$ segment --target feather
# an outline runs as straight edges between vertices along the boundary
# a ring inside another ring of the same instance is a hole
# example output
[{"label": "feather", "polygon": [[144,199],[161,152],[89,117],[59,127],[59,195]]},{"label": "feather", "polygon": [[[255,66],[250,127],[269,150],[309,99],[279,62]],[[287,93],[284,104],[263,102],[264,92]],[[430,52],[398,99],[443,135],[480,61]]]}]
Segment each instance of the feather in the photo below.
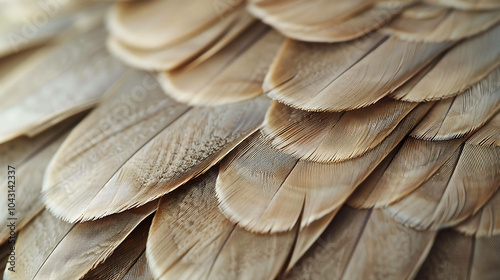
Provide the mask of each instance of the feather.
[{"label": "feather", "polygon": [[[388,25],[384,30],[393,35],[404,40],[437,42],[450,41],[457,41],[474,35],[489,29],[500,21],[500,14],[498,10],[492,10],[472,12],[452,9],[435,17],[425,18],[411,18],[403,15],[397,18]],[[415,9],[420,9],[418,5]]]},{"label": "feather", "polygon": [[154,278],[150,269],[147,263],[147,261],[145,253],[143,253],[136,262],[122,279],[123,280],[153,280],[156,278]]},{"label": "feather", "polygon": [[422,20],[434,18],[438,18],[442,15],[446,14],[449,10],[447,7],[435,5],[431,5],[419,3],[406,9],[401,13],[400,17],[410,19],[420,19]]},{"label": "feather", "polygon": [[[131,47],[146,49],[152,49],[174,45],[187,40],[198,35],[215,24],[220,23],[219,20],[229,16],[232,12],[236,11],[242,2],[241,0],[231,1],[230,5],[223,3],[223,5],[215,5],[211,0],[197,0],[188,2],[180,0],[172,0],[168,1],[139,1],[121,2],[115,5],[111,10],[108,17],[108,25],[113,36],[120,41]],[[162,11],[160,14],[154,11]]]},{"label": "feather", "polygon": [[397,153],[383,169],[378,172],[383,173],[373,181],[366,181],[357,189],[353,195],[355,203],[351,205],[357,208],[385,207],[401,199],[410,194],[432,177],[464,142],[465,138],[447,141],[430,141],[418,140],[408,136]]},{"label": "feather", "polygon": [[321,162],[334,162],[347,160],[361,156],[381,143],[407,114],[418,105],[417,103],[395,102],[388,99],[384,99],[371,106],[362,109],[340,113],[311,113],[293,109],[275,101],[267,114],[263,131],[272,141],[273,146],[295,157],[305,160]]},{"label": "feather", "polygon": [[[151,202],[145,206],[95,221],[87,222],[74,225],[65,223],[52,216],[46,210],[40,215],[23,231],[18,240],[22,246],[17,246],[18,257],[29,265],[29,277],[22,277],[22,279],[79,279],[111,255],[114,251],[146,217],[156,210],[158,202]],[[33,252],[33,247],[38,247],[37,251]]]},{"label": "feather", "polygon": [[185,67],[173,71],[160,73],[158,80],[170,97],[182,103],[205,106],[210,105],[218,105],[246,100],[262,94],[262,83],[274,56],[281,45],[283,37],[277,33],[268,29],[263,24],[255,24],[237,39],[212,57],[191,68],[189,64]]},{"label": "feather", "polygon": [[357,109],[373,104],[395,90],[429,63],[436,56],[452,44],[450,43],[426,43],[402,41],[394,38],[385,38],[378,35],[369,35],[368,37],[345,43],[332,45],[290,42],[284,45],[274,62],[264,84],[264,88],[271,98],[298,109],[314,111],[341,111]]},{"label": "feather", "polygon": [[479,128],[483,125],[500,110],[500,72],[500,68],[497,68],[484,79],[461,94],[455,97],[438,102],[421,122],[417,126],[410,135],[418,139],[433,140],[447,140],[460,137],[470,133]]},{"label": "feather", "polygon": [[496,235],[500,234],[500,191],[497,191],[483,207],[477,212],[466,220],[453,228],[465,234],[470,235],[474,235],[478,237],[483,237]]},{"label": "feather", "polygon": [[[443,55],[434,67],[419,81],[408,91],[403,91],[393,96],[400,100],[418,102],[448,98],[463,92],[468,88],[484,79],[487,75],[500,65],[500,49],[495,47],[500,36],[500,25],[497,26],[487,31],[463,41]],[[470,55],[474,53],[480,53],[480,56]],[[467,67],[462,66],[467,65]]]},{"label": "feather", "polygon": [[20,232],[16,240],[15,253],[18,260],[23,260],[16,263],[15,271],[5,270],[3,279],[9,280],[20,279],[34,279],[40,268],[45,262],[57,245],[73,227],[73,225],[65,222],[53,216],[47,211],[42,211]]},{"label": "feather", "polygon": [[286,275],[285,279],[382,279],[410,279],[415,275],[430,249],[436,233],[432,231],[420,232],[406,227],[396,222],[380,210],[355,210],[344,206],[337,215],[333,222],[293,269]]},{"label": "feather", "polygon": [[[121,63],[109,56],[102,46],[105,34],[102,29],[98,29],[80,37],[76,37],[68,43],[52,49],[47,53],[40,53],[39,59],[30,59],[22,69],[18,69],[16,77],[12,77],[0,86],[0,96],[3,100],[0,113],[0,142],[4,142],[21,135],[26,134],[55,119],[61,120],[93,107],[101,97],[103,93],[125,70]],[[26,83],[27,79],[31,83]]]},{"label": "feather", "polygon": [[133,268],[137,263],[141,257],[144,258],[143,256],[146,249],[146,243],[149,229],[151,224],[152,215],[141,222],[126,238],[105,261],[99,264],[85,275],[81,280],[90,280],[94,279],[109,280],[116,280],[123,279]]},{"label": "feather", "polygon": [[[67,132],[54,139],[30,156],[28,160],[20,165],[14,165],[16,176],[11,180],[3,180],[1,186],[4,192],[0,194],[0,206],[4,209],[10,209],[7,204],[13,199],[15,206],[13,211],[3,211],[0,215],[1,219],[8,221],[10,216],[16,217],[16,230],[19,231],[34,217],[44,208],[40,194],[41,192],[44,173],[45,169],[54,153],[55,153],[67,135]],[[10,231],[9,227],[2,227],[0,230],[0,243],[6,242],[10,235]],[[7,186],[11,186],[10,181],[12,181],[15,187],[12,189]],[[12,169],[5,167],[4,171]],[[11,193],[9,189],[15,191]]]},{"label": "feather", "polygon": [[288,37],[297,40],[315,42],[338,42],[351,40],[366,34],[376,29],[392,19],[392,17],[400,13],[408,3],[392,1],[385,1],[358,0],[354,1],[336,1],[330,5],[326,5],[321,1],[266,1],[250,1],[248,7],[251,12],[258,17],[275,28]]},{"label": "feather", "polygon": [[378,146],[361,157],[338,163],[322,163],[299,160],[275,149],[258,133],[239,147],[223,160],[216,188],[221,210],[229,219],[248,230],[258,232],[275,232],[291,230],[301,215],[301,209],[296,206],[304,203],[301,225],[303,227],[339,208],[353,191],[400,141],[425,113],[430,108],[429,104],[424,104],[408,115],[392,133]]},{"label": "feather", "polygon": [[458,9],[469,10],[479,10],[496,9],[500,9],[500,3],[495,0],[423,0],[428,3],[440,5],[453,7]]},{"label": "feather", "polygon": [[430,179],[413,192],[399,201],[386,208],[398,221],[419,229],[438,229],[458,224],[478,211],[498,189],[500,180],[500,147],[484,147],[466,144],[456,150],[453,156],[442,165]]},{"label": "feather", "polygon": [[416,279],[469,279],[473,280],[478,279],[498,279],[500,276],[500,236],[479,238],[468,237],[451,230],[446,230],[439,233],[431,250],[428,257],[425,261]]},{"label": "feather", "polygon": [[50,5],[35,3],[31,3],[22,7],[15,7],[18,1],[3,1],[0,5],[8,5],[5,7],[0,7],[0,58],[16,54],[19,52],[40,46],[48,42],[63,38],[68,35],[86,28],[85,25],[91,26],[102,21],[104,14],[106,4],[92,3],[85,3],[86,7],[80,5],[79,9],[66,9],[69,6],[67,2],[61,2],[53,3],[57,8],[57,13],[48,10],[52,8],[46,9]]},{"label": "feather", "polygon": [[[113,154],[107,155],[108,163],[102,161],[103,154],[99,153],[101,164],[110,164],[115,160],[119,160],[120,165],[102,171],[98,174],[89,172],[82,178],[74,178],[79,184],[69,184],[65,174],[74,174],[82,166],[75,163],[71,169],[65,162],[75,157],[69,156],[63,149],[68,149],[75,139],[82,139],[81,131],[75,131],[55,157],[51,164],[51,171],[48,176],[44,188],[44,193],[49,209],[59,216],[71,221],[86,220],[104,216],[142,205],[171,191],[210,168],[261,125],[266,111],[269,105],[269,100],[263,96],[248,101],[217,107],[198,107],[187,110],[183,106],[178,110],[166,111],[166,108],[158,108],[161,112],[156,111],[156,118],[167,115],[170,120],[159,124],[160,127],[148,127],[129,114],[130,120],[134,126],[142,126],[138,130],[147,131],[149,135],[138,141],[137,146],[129,145],[121,156],[126,157],[116,159]],[[149,112],[151,105],[157,106],[159,92],[155,91],[139,104]],[[126,126],[117,126],[112,128],[115,132],[132,133]],[[98,114],[89,116],[89,121],[79,127],[87,132],[85,125],[94,123],[92,118]],[[111,138],[99,143],[103,148],[110,144]],[[83,163],[88,162],[90,154],[79,158]],[[169,104],[166,95],[162,102]],[[140,117],[144,111],[135,111]],[[91,176],[93,181],[89,182],[86,176]],[[76,153],[70,149],[71,155]],[[146,119],[150,124],[152,119]],[[93,153],[97,152],[94,146]],[[108,131],[102,137],[106,137]],[[126,137],[123,133],[120,137]]]},{"label": "feather", "polygon": [[177,192],[172,193],[162,198],[158,212],[154,219],[148,239],[146,253],[156,279],[234,279],[233,276],[239,276],[238,279],[272,279],[271,275],[277,275],[282,267],[294,240],[295,236],[294,232],[271,235],[258,235],[247,232],[237,227],[226,219],[218,210],[214,187],[217,173],[215,168]]},{"label": "feather", "polygon": [[146,252],[156,277],[162,279],[272,279],[282,272],[290,258],[297,260],[317,238],[328,224],[333,216],[326,217],[299,231],[297,226],[290,232],[271,234],[256,234],[248,232],[227,220],[218,210],[215,187],[217,167],[192,181],[185,187],[162,198],[149,235]]},{"label": "feather", "polygon": [[44,193],[46,206],[58,216],[73,221],[77,219],[90,201],[128,159],[157,134],[187,111],[189,107],[175,103],[165,96],[153,77],[145,73],[130,71],[119,79],[115,85],[111,88],[98,108],[91,113],[73,130],[54,157],[47,170],[42,191]]},{"label": "feather", "polygon": [[178,67],[193,59],[214,43],[230,29],[231,24],[237,22],[237,18],[243,14],[243,9],[239,7],[238,12],[232,13],[224,17],[216,23],[202,31],[202,33],[172,45],[152,49],[130,46],[116,38],[110,37],[107,43],[110,52],[131,66],[136,68],[155,71],[170,70]]},{"label": "feather", "polygon": [[500,130],[500,114],[496,114],[490,121],[483,126],[480,130],[475,133],[468,139],[468,143],[473,145],[488,146],[500,146],[500,134],[498,133]]}]

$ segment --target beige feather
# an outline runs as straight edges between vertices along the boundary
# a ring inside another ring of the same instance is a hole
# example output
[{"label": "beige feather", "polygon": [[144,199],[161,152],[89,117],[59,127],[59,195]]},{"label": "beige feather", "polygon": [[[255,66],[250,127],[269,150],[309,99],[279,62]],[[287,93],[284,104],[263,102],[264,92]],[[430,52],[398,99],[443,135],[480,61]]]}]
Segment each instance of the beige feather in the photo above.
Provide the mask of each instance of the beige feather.
[{"label": "beige feather", "polygon": [[84,30],[90,26],[94,25],[98,22],[102,21],[107,4],[91,3],[85,3],[77,9],[67,9],[68,5],[67,1],[54,3],[57,8],[57,14],[49,9],[47,3],[41,4],[34,1],[22,7],[15,7],[19,1],[3,1],[0,5],[0,58],[16,54],[22,51],[38,47],[46,43],[62,39],[70,34]]},{"label": "beige feather", "polygon": [[440,5],[453,7],[458,9],[469,10],[479,10],[496,9],[500,9],[500,3],[495,0],[423,0],[426,2],[432,4],[436,4]]},{"label": "beige feather", "polygon": [[334,162],[347,160],[361,156],[381,143],[395,128],[402,119],[413,109],[418,105],[417,103],[395,102],[388,99],[384,99],[371,106],[362,109],[340,113],[311,113],[293,109],[275,101],[267,114],[263,131],[271,140],[273,146],[295,157],[305,160],[320,162]]},{"label": "beige feather", "polygon": [[385,207],[401,199],[410,194],[435,174],[464,142],[465,138],[447,141],[430,141],[418,140],[411,137],[408,137],[396,154],[380,172],[378,176],[370,180],[366,181],[353,193],[351,205],[358,208]]},{"label": "beige feather", "polygon": [[[133,231],[143,220],[156,210],[158,201],[155,201],[141,207],[99,220],[71,225],[63,234],[57,243],[47,243],[44,239],[33,236],[31,237],[42,243],[40,248],[46,256],[41,264],[37,264],[32,268],[37,269],[34,279],[80,279],[91,270],[97,267],[102,262],[112,255],[114,251]],[[53,224],[43,224],[40,229],[27,228],[27,231],[38,231],[38,236],[40,231],[48,232],[53,231]],[[21,247],[20,251],[27,250],[31,248]],[[20,258],[28,259],[20,254]]]},{"label": "beige feather", "polygon": [[[138,151],[107,181],[105,185],[95,189],[98,193],[93,197],[89,195],[89,189],[85,190],[87,196],[79,201],[79,209],[74,204],[65,206],[72,209],[74,214],[85,220],[100,217],[142,205],[175,189],[191,179],[201,174],[217,163],[236,146],[258,128],[264,120],[264,116],[269,104],[269,99],[263,96],[246,101],[217,107],[201,107],[193,108],[159,133]],[[108,197],[114,197],[111,202]]]},{"label": "beige feather", "polygon": [[[483,79],[491,72],[500,65],[500,49],[496,47],[498,39],[500,36],[500,25],[497,26],[487,31],[463,41],[447,52],[425,76],[408,91],[403,91],[393,96],[401,100],[417,102],[447,98],[457,95]],[[470,55],[475,53],[479,53],[482,55]]]},{"label": "beige feather", "polygon": [[178,104],[166,97],[153,77],[144,73],[131,71],[125,75],[109,90],[100,106],[85,118],[72,132],[54,157],[47,171],[42,191],[45,193],[45,202],[48,208],[64,219],[75,221],[80,215],[79,210],[85,209],[90,201],[126,161],[159,132],[187,111],[189,107]]},{"label": "beige feather", "polygon": [[441,15],[446,14],[449,9],[447,7],[443,6],[434,5],[430,5],[422,3],[418,3],[418,4],[412,6],[406,9],[402,12],[400,16],[409,19],[420,19],[422,20],[434,18],[439,18]]},{"label": "beige feather", "polygon": [[40,268],[45,262],[57,245],[72,228],[74,225],[65,222],[53,216],[47,211],[43,211],[34,218],[18,236],[16,241],[15,252],[17,260],[23,260],[16,262],[15,272],[5,270],[3,279],[9,280],[28,279],[34,279]]},{"label": "beige feather", "polygon": [[154,274],[157,279],[234,279],[235,275],[240,279],[271,279],[278,274],[286,259],[295,238],[295,232],[271,235],[258,235],[247,232],[237,227],[226,219],[218,210],[214,187],[217,171],[213,169],[181,190],[168,195],[161,200],[158,212],[154,219],[148,239],[146,252]]},{"label": "beige feather", "polygon": [[456,150],[454,154],[430,179],[416,190],[398,202],[385,209],[399,221],[420,229],[438,229],[458,224],[478,211],[498,189],[500,180],[500,147],[484,147],[466,144]]},{"label": "beige feather", "polygon": [[154,278],[150,269],[148,265],[145,253],[143,253],[136,262],[122,279],[123,280],[153,280],[156,278]]},{"label": "beige feather", "polygon": [[455,229],[465,234],[470,235],[474,235],[480,237],[484,237],[496,235],[500,234],[500,191],[497,191],[483,207],[479,211],[469,218],[455,227]]},{"label": "beige feather", "polygon": [[158,79],[168,95],[177,101],[188,104],[205,106],[210,105],[218,105],[246,100],[262,94],[262,83],[270,65],[283,40],[282,36],[259,23],[252,26],[237,39],[218,53],[195,66],[188,65],[184,68],[168,72],[159,73]]},{"label": "beige feather", "polygon": [[431,250],[416,278],[417,280],[442,279],[468,279],[472,280],[487,279],[498,279],[500,276],[500,236],[480,238],[468,237],[451,230],[446,230],[439,233]]},{"label": "beige feather", "polygon": [[264,84],[264,89],[269,92],[270,97],[295,108],[313,111],[341,111],[357,109],[373,104],[395,90],[429,63],[440,53],[448,47],[451,43],[425,43],[401,41],[394,38],[384,38],[379,35],[369,35],[368,37],[341,44],[321,45],[308,43],[288,42],[281,50],[274,62]]},{"label": "beige feather", "polygon": [[[437,42],[450,41],[457,41],[474,35],[489,29],[500,21],[500,11],[496,10],[492,10],[472,12],[450,9],[445,13],[441,14],[436,17],[426,18],[410,18],[404,15],[397,18],[388,25],[384,30],[395,36],[404,40]],[[420,9],[417,5],[416,9]]]},{"label": "beige feather", "polygon": [[[362,157],[338,163],[322,163],[300,160],[274,149],[263,137],[257,134],[234,151],[222,161],[220,173],[217,184],[217,194],[220,204],[221,211],[231,220],[248,230],[259,232],[275,232],[291,230],[301,216],[301,226],[303,227],[339,208],[353,191],[401,140],[426,112],[430,108],[429,104],[424,104],[404,119],[401,123],[382,143]],[[304,203],[304,211],[296,206]]]},{"label": "beige feather", "polygon": [[[242,13],[242,8],[239,13],[234,13],[222,18],[222,20],[205,29],[199,34],[172,45],[159,47],[153,49],[130,46],[120,40],[113,35],[108,39],[107,46],[111,53],[125,62],[132,67],[146,70],[155,71],[171,70],[180,66],[195,58],[195,57],[217,41],[230,27]],[[161,37],[159,33],[157,36]]]},{"label": "beige feather", "polygon": [[105,261],[99,264],[85,275],[81,280],[91,280],[95,279],[106,280],[115,280],[124,279],[126,274],[130,272],[137,263],[141,257],[144,258],[143,256],[146,249],[146,243],[149,229],[151,225],[152,215],[140,223],[112,253]]},{"label": "beige feather", "polygon": [[284,279],[400,279],[409,279],[413,277],[424,260],[434,240],[435,231],[420,232],[406,227],[396,222],[379,210],[362,211],[344,207],[325,232]]},{"label": "beige feather", "polygon": [[357,0],[355,1],[335,1],[335,4],[328,5],[324,5],[322,1],[292,1],[288,2],[284,1],[251,1],[248,7],[251,12],[258,17],[275,28],[288,37],[297,40],[315,42],[338,42],[351,40],[362,36],[378,28],[392,19],[392,17],[400,13],[407,3],[394,1],[385,1]]},{"label": "beige feather", "polygon": [[231,14],[238,9],[242,2],[241,0],[231,1],[230,4],[222,3],[218,5],[209,0],[181,1],[183,0],[171,0],[167,1],[141,1],[121,2],[115,5],[111,10],[108,17],[108,25],[112,34],[120,41],[131,47],[146,49],[152,49],[174,45],[198,35],[205,30]]},{"label": "beige feather", "polygon": [[432,140],[447,140],[467,135],[483,125],[500,110],[500,68],[497,68],[484,79],[461,94],[455,97],[438,102],[427,115],[409,135],[419,139]]},{"label": "beige feather", "polygon": [[[0,213],[0,218],[10,222],[10,218],[15,218],[16,230],[19,231],[44,208],[41,197],[41,193],[43,178],[46,166],[61,144],[66,137],[68,132],[53,139],[43,147],[30,156],[28,160],[20,165],[14,165],[15,171],[12,180],[7,180],[8,176],[0,185],[5,192],[0,193],[0,207],[6,210]],[[0,230],[0,243],[6,242],[10,235],[10,227],[2,227]],[[11,211],[7,211],[9,202],[14,197],[15,210],[11,213]],[[12,189],[7,187],[12,185],[9,181],[11,181],[15,187]],[[6,166],[4,170],[13,170]],[[10,172],[5,171],[6,176],[10,174]],[[15,190],[11,193],[9,190]]]},{"label": "beige feather", "polygon": [[468,139],[468,143],[473,145],[488,146],[500,146],[500,134],[498,133],[500,130],[500,114],[496,114],[490,121],[483,126],[480,130],[475,133]]},{"label": "beige feather", "polygon": [[109,56],[102,46],[105,35],[104,30],[95,30],[51,50],[46,54],[41,53],[39,59],[25,61],[25,67],[16,71],[17,75],[7,80],[0,87],[0,96],[3,100],[0,115],[0,122],[4,125],[0,126],[0,142],[4,142],[34,130],[55,119],[64,119],[94,106],[101,97],[103,93],[125,70],[121,63]]}]

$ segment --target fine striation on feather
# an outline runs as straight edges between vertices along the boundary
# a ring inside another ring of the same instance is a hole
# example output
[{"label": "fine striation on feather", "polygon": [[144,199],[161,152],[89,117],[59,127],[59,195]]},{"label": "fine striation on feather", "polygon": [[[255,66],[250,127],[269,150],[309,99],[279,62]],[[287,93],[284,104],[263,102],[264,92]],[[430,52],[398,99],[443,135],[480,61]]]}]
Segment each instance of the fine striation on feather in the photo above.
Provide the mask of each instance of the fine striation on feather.
[{"label": "fine striation on feather", "polygon": [[500,68],[497,68],[480,82],[456,97],[443,100],[437,103],[423,120],[417,126],[410,135],[416,138],[432,141],[433,140],[448,140],[464,136],[476,130],[482,126],[500,110]]},{"label": "fine striation on feather", "polygon": [[312,113],[291,108],[275,101],[268,112],[262,131],[271,141],[272,145],[280,150],[300,159],[318,162],[337,162],[356,158],[371,150],[381,143],[396,127],[401,120],[413,109],[418,105],[417,103],[395,102],[388,99],[384,99],[367,108],[340,113]]},{"label": "fine striation on feather", "polygon": [[193,66],[189,64],[182,68],[172,71],[159,73],[158,79],[168,95],[179,102],[194,105],[206,106],[211,105],[219,105],[246,100],[262,94],[262,83],[272,61],[283,41],[283,37],[274,31],[270,30],[260,23],[256,23],[243,33],[234,41],[208,59]]}]

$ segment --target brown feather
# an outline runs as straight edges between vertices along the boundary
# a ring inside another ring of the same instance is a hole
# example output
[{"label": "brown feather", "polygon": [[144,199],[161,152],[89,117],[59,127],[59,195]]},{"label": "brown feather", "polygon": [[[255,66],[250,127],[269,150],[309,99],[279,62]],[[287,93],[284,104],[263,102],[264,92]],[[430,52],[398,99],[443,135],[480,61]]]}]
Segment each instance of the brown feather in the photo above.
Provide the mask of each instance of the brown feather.
[{"label": "brown feather", "polygon": [[293,109],[275,101],[267,114],[263,132],[271,139],[271,143],[277,148],[300,159],[321,162],[335,162],[347,160],[361,156],[381,143],[395,128],[402,119],[413,109],[418,105],[417,103],[395,102],[388,99],[384,99],[371,106],[362,109],[339,113],[311,113]]},{"label": "brown feather", "polygon": [[496,235],[500,234],[500,191],[497,191],[483,207],[479,211],[469,218],[455,227],[455,229],[465,234],[470,235],[474,235],[480,237],[484,237]]},{"label": "brown feather", "polygon": [[430,179],[416,190],[398,202],[386,208],[398,221],[420,229],[438,229],[458,224],[478,211],[498,189],[500,180],[500,147],[484,147],[466,144],[455,151],[454,155],[443,164]]},{"label": "brown feather", "polygon": [[450,43],[431,43],[407,42],[392,38],[385,39],[376,34],[368,37],[342,44],[322,45],[290,42],[283,47],[274,62],[264,84],[264,88],[269,92],[269,97],[296,108],[313,111],[341,111],[357,109],[373,104],[395,90],[429,63],[440,53],[452,44]]},{"label": "brown feather", "polygon": [[418,139],[433,140],[447,140],[460,137],[468,134],[479,128],[483,125],[500,110],[500,68],[497,68],[484,79],[461,94],[455,97],[438,102],[421,122],[417,126],[410,135]]},{"label": "brown feather", "polygon": [[[500,65],[500,49],[496,47],[498,39],[500,36],[500,25],[497,26],[487,31],[463,41],[447,52],[442,57],[433,68],[408,91],[403,91],[393,96],[401,100],[417,102],[442,99],[451,97],[461,93],[473,85],[479,82]],[[479,52],[481,55],[471,55]]]},{"label": "brown feather", "polygon": [[210,105],[218,105],[246,100],[262,94],[262,83],[270,65],[283,40],[282,36],[259,23],[254,25],[245,32],[241,36],[218,53],[195,66],[190,65],[173,71],[160,73],[158,79],[168,95],[177,101],[188,104],[205,106]]},{"label": "brown feather", "polygon": [[[390,135],[378,146],[361,157],[338,163],[322,163],[300,160],[274,149],[263,137],[257,134],[234,151],[221,163],[221,171],[217,184],[217,193],[220,204],[221,211],[231,220],[250,231],[263,232],[276,232],[290,230],[301,216],[301,227],[303,227],[339,208],[353,191],[400,141],[428,110],[431,104],[424,104],[408,115]],[[301,215],[301,209],[296,206],[304,203],[304,209]]]},{"label": "brown feather", "polygon": [[421,232],[402,226],[380,210],[362,211],[344,207],[324,233],[284,279],[367,279],[372,277],[376,279],[409,279],[415,275],[426,256],[434,240],[435,232],[430,231]]},{"label": "brown feather", "polygon": [[457,279],[461,280],[469,279],[473,280],[486,279],[498,279],[500,276],[500,236],[479,238],[468,237],[451,230],[446,230],[439,233],[431,250],[416,278],[417,280],[448,279]]},{"label": "brown feather", "polygon": [[[218,23],[221,18],[227,17],[239,7],[242,1],[238,0],[231,2],[231,5],[218,5],[214,6],[213,2],[209,0],[186,1],[178,0],[170,1],[140,1],[120,2],[113,7],[108,17],[108,24],[110,31],[117,39],[131,47],[146,49],[153,49],[177,44],[190,38],[198,35],[205,30],[213,25]],[[159,13],[155,11],[163,11]]]}]

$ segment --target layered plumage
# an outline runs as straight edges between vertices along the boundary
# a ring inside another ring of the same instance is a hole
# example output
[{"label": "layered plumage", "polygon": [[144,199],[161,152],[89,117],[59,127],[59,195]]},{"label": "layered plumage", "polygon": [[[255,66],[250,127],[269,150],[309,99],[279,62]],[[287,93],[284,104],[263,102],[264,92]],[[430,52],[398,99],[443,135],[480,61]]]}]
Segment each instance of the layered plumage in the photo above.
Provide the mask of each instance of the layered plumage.
[{"label": "layered plumage", "polygon": [[[446,0],[440,1],[377,0],[291,1],[250,0],[246,1],[171,0],[127,1],[110,4],[48,1],[55,15],[27,0],[5,6],[25,17],[46,12],[48,21],[32,36],[24,36],[21,45],[13,45],[10,37],[27,24],[14,17],[5,17],[7,28],[0,30],[0,161],[5,171],[7,165],[16,166],[17,259],[16,273],[6,264],[4,279],[276,279],[499,279],[500,241],[500,7],[497,1]],[[8,230],[0,231],[2,250],[8,252]],[[7,176],[2,173],[0,184],[7,185]],[[7,210],[7,192],[3,193],[4,206]]]}]

